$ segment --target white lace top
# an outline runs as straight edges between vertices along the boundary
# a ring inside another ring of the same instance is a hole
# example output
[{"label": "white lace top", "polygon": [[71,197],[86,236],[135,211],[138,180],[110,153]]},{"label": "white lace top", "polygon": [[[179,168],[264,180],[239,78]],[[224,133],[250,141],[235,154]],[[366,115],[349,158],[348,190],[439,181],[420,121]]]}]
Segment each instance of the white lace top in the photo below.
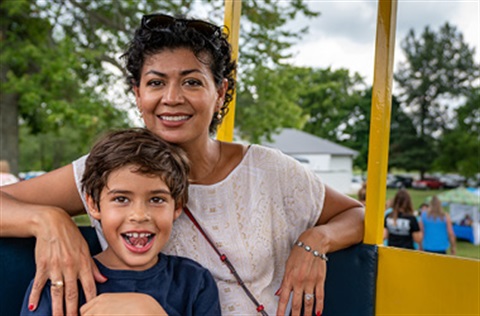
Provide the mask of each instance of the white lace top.
[{"label": "white lace top", "polygon": [[[325,189],[321,180],[294,159],[276,150],[252,144],[241,162],[225,180],[212,185],[191,185],[189,189],[189,208],[199,223],[216,244],[221,253],[226,254],[247,286],[269,314],[275,316],[278,299],[274,294],[281,285],[285,264],[295,239],[304,231],[315,224],[319,218],[323,209]],[[223,315],[256,315],[256,309],[230,272],[187,216],[183,213],[175,222],[170,240],[163,253],[188,257],[198,262],[211,271],[218,285]],[[86,156],[73,162],[78,190],[83,172]],[[92,224],[97,230],[103,247],[106,245],[99,222],[91,218]]]}]

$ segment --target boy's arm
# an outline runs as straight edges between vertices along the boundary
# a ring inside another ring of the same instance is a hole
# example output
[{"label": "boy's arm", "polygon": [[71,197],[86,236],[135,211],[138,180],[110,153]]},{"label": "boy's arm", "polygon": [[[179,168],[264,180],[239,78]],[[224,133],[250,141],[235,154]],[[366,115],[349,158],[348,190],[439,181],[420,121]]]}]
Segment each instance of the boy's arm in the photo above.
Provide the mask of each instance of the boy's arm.
[{"label": "boy's arm", "polygon": [[221,310],[219,298],[218,289],[215,281],[213,277],[208,270],[205,270],[203,274],[203,285],[200,290],[196,295],[195,304],[193,312],[194,315],[221,315]]}]

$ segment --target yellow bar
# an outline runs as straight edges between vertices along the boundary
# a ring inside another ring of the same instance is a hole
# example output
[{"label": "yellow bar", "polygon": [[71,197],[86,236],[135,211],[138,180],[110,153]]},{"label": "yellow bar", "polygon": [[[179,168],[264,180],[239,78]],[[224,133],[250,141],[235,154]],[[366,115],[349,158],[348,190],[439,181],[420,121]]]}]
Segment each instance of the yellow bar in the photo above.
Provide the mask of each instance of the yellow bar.
[{"label": "yellow bar", "polygon": [[[241,0],[225,0],[225,9],[224,24],[229,28],[229,41],[232,46],[232,58],[238,61],[239,39],[241,9]],[[234,93],[233,98],[229,106],[229,112],[224,118],[222,123],[219,127],[217,133],[217,139],[222,141],[233,142],[235,112],[236,97],[236,93]]]},{"label": "yellow bar", "polygon": [[418,251],[379,246],[379,260],[377,276],[376,303],[376,315],[480,315],[480,261],[443,255],[432,254]]},{"label": "yellow bar", "polygon": [[388,162],[388,155],[392,91],[393,69],[395,37],[397,1],[391,1],[379,0],[378,5],[374,77],[372,92],[372,97],[368,160],[367,187],[365,230],[364,242],[368,244],[382,244],[383,234],[383,227],[386,193],[386,181]]}]

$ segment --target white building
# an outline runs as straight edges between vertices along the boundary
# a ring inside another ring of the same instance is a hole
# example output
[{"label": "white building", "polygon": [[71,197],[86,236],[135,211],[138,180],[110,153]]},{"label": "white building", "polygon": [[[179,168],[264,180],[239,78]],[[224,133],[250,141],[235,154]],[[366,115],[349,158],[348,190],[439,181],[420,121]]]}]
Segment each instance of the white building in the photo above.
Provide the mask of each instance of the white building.
[{"label": "white building", "polygon": [[279,149],[284,153],[290,155],[309,167],[312,170],[328,185],[338,191],[346,194],[350,193],[352,174],[353,159],[358,153],[358,152],[343,146],[341,146],[332,142],[296,129],[285,128],[278,134],[272,135],[272,142],[265,142],[261,145]]}]

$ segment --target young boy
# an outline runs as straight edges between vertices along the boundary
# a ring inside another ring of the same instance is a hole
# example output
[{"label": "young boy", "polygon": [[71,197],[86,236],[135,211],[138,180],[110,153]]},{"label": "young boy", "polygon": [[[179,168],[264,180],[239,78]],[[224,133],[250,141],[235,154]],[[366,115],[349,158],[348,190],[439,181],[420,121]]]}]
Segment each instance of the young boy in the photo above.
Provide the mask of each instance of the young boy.
[{"label": "young boy", "polygon": [[[188,201],[188,176],[189,168],[187,159],[181,150],[166,143],[146,129],[129,129],[110,133],[93,147],[87,160],[82,183],[91,216],[101,222],[108,248],[96,256],[94,260],[100,271],[108,280],[104,283],[97,283],[97,294],[109,292],[138,292],[148,294],[158,301],[168,315],[221,315],[216,283],[208,271],[197,263],[187,258],[165,255],[160,252],[169,239],[174,220],[181,214],[182,207]],[[47,284],[43,291],[38,307],[33,311],[28,310],[27,305],[32,283],[27,291],[22,309],[21,315],[51,315],[51,286],[62,286],[62,282],[55,281]],[[80,298],[79,307],[85,303],[85,298]]]}]

